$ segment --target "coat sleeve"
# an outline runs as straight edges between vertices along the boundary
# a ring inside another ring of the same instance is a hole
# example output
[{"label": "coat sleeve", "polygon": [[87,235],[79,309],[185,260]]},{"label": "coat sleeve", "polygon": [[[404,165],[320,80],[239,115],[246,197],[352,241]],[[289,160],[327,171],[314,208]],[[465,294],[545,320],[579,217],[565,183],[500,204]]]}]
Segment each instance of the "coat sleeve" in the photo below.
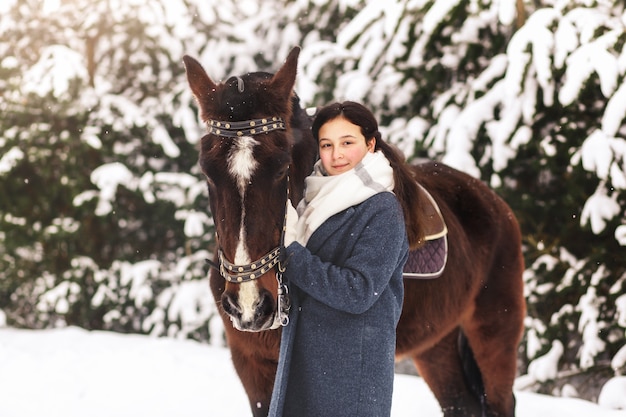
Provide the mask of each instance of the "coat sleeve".
[{"label": "coat sleeve", "polygon": [[405,260],[408,247],[403,216],[395,196],[391,195],[393,199],[381,199],[383,204],[378,203],[372,210],[368,210],[368,215],[352,250],[341,265],[325,262],[297,242],[292,243],[287,249],[289,260],[287,271],[289,282],[320,302],[338,310],[354,314],[360,314],[370,309],[386,288],[392,276]]}]

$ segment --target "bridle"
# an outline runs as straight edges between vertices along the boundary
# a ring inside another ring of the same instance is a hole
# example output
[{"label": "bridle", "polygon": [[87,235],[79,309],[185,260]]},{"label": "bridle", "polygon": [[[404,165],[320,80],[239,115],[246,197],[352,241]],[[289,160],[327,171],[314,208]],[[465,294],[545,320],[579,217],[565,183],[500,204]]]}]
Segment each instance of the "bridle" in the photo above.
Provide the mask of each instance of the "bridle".
[{"label": "bridle", "polygon": [[[283,281],[283,274],[285,270],[285,256],[284,243],[287,215],[287,205],[285,211],[279,245],[271,250],[259,259],[244,265],[237,265],[227,260],[223,253],[222,249],[218,246],[218,265],[210,259],[206,259],[207,264],[216,269],[225,280],[231,283],[239,284],[256,280],[273,268],[277,268],[275,273],[278,285],[277,296],[277,312],[276,316],[281,326],[286,326],[290,320],[288,315],[290,304],[287,287]],[[209,127],[208,133],[227,138],[258,135],[275,130],[286,130],[285,124],[282,118],[274,116],[274,117],[254,119],[245,121],[232,122],[213,120],[206,120]],[[286,204],[290,204],[289,197],[289,178],[287,174],[287,199]]]}]

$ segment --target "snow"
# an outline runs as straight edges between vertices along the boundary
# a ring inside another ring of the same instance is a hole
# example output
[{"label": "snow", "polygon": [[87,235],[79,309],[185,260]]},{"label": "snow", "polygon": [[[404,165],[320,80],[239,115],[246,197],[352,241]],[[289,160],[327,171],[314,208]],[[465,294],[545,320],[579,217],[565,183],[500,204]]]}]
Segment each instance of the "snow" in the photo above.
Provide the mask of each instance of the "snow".
[{"label": "snow", "polygon": [[[205,232],[204,225],[210,225],[211,221],[207,215],[203,212],[193,211],[189,211],[181,210],[180,213],[184,213],[185,217],[184,232],[187,237],[201,237]],[[178,214],[179,212],[175,213]]]},{"label": "snow", "polygon": [[626,225],[619,225],[615,230],[615,231],[614,235],[617,242],[622,246],[626,246]]},{"label": "snow", "polygon": [[529,364],[528,371],[528,375],[535,381],[543,382],[555,379],[558,372],[558,363],[564,351],[564,345],[558,340],[554,340],[552,343],[552,347],[548,353],[534,360]]},{"label": "snow", "polygon": [[582,335],[583,344],[579,352],[580,357],[579,362],[581,369],[587,369],[594,365],[594,358],[605,349],[606,343],[598,336],[602,333],[598,321],[600,314],[600,307],[605,301],[604,297],[597,297],[595,287],[589,287],[585,295],[581,296],[577,309],[581,311],[581,315],[579,321],[578,330]]},{"label": "snow", "polygon": [[626,377],[621,376],[619,377],[614,377],[608,381],[603,387],[598,399],[598,404],[606,408],[619,409],[626,410],[626,396],[624,395],[626,392]]},{"label": "snow", "polygon": [[122,263],[120,280],[120,284],[125,287],[130,285],[129,296],[135,300],[135,305],[138,307],[144,304],[145,301],[150,301],[152,298],[151,284],[149,280],[152,277],[156,276],[159,272],[160,262],[156,260],[146,260],[132,264],[126,263]]},{"label": "snow", "polygon": [[559,23],[557,30],[555,32],[555,43],[554,62],[555,68],[559,69],[563,68],[567,56],[579,46],[575,27],[568,17],[564,17]]},{"label": "snow", "polygon": [[609,141],[604,132],[600,130],[595,130],[583,143],[581,150],[583,168],[590,172],[595,172],[599,179],[607,180],[610,166],[614,156]]},{"label": "snow", "polygon": [[84,80],[88,78],[87,70],[84,64],[84,57],[79,53],[63,45],[53,45],[44,49],[39,60],[24,76],[23,82],[24,92],[31,92],[44,97],[51,92],[55,98],[60,100],[69,98],[69,88],[71,80],[75,78],[80,78]]},{"label": "snow", "polygon": [[13,6],[17,0],[5,0],[1,2],[0,3],[0,13],[7,13]]},{"label": "snow", "polygon": [[5,154],[0,157],[0,175],[10,172],[17,164],[21,160],[24,158],[24,153],[17,147],[13,147],[8,150]]},{"label": "snow", "polygon": [[620,213],[621,209],[618,202],[616,200],[617,196],[614,194],[612,198],[605,194],[605,190],[599,187],[593,195],[588,199],[583,208],[581,216],[581,224],[585,225],[589,222],[593,233],[598,234],[604,230],[606,226],[606,221],[611,219]]},{"label": "snow", "polygon": [[626,345],[625,345],[616,353],[611,361],[611,368],[617,372],[618,372],[618,370],[625,366],[626,366]]},{"label": "snow", "polygon": [[514,21],[516,16],[516,12],[515,5],[513,1],[501,0],[497,0],[494,2],[498,4],[498,17],[500,22],[504,25],[511,25]]},{"label": "snow", "polygon": [[99,216],[105,216],[113,210],[113,205],[112,203],[115,199],[117,187],[120,184],[130,187],[129,186],[133,180],[133,175],[129,169],[123,164],[119,162],[114,162],[100,166],[92,171],[91,176],[91,181],[100,189],[99,200],[95,213]]},{"label": "snow", "polygon": [[162,146],[165,154],[171,158],[177,158],[180,154],[180,150],[173,141],[166,129],[162,125],[158,125],[153,129],[152,139],[154,143]]},{"label": "snow", "polygon": [[94,126],[86,126],[81,135],[81,140],[83,141],[95,149],[102,149],[102,142],[98,135],[99,129]]},{"label": "snow", "polygon": [[[185,137],[187,141],[193,144],[197,144],[204,133],[204,129],[200,129],[202,125],[198,122],[195,112],[189,107],[183,107],[178,108],[174,114],[172,122],[176,125],[182,127],[185,133]],[[190,100],[189,96],[186,100]]]},{"label": "snow", "polygon": [[51,309],[47,306],[51,306],[59,314],[66,314],[69,310],[70,302],[75,301],[76,295],[80,293],[81,289],[77,283],[69,281],[62,281],[59,285],[48,291],[46,293],[39,302],[36,308],[41,311],[46,311]]},{"label": "snow", "polygon": [[[602,93],[606,96],[610,96],[616,84],[617,61],[605,50],[598,50],[598,46],[593,44],[586,44],[575,51],[566,59],[567,67],[565,77],[565,82],[561,88],[559,94],[559,100],[562,105],[566,106],[572,104],[579,96],[580,92],[588,79],[595,70],[600,77]],[[610,65],[605,67],[607,60],[611,60]]]},{"label": "snow", "polygon": [[423,30],[426,35],[432,35],[439,26],[442,20],[448,15],[450,11],[458,5],[459,0],[451,0],[446,2],[435,2],[428,10],[423,19]]},{"label": "snow", "polygon": [[[615,301],[615,303],[617,311],[617,321],[620,326],[625,327],[626,327],[626,294],[621,294]],[[626,359],[626,355],[625,354],[625,359]],[[626,360],[625,361],[624,363],[626,364]]]},{"label": "snow", "polygon": [[[234,371],[228,350],[222,347],[211,346],[193,341],[96,331],[91,332],[73,327],[53,330],[21,330],[9,328],[0,329],[0,417],[67,417],[182,416],[186,417],[201,416],[239,417],[251,415],[245,393]],[[587,416],[602,417],[624,417],[624,411],[611,409],[578,399],[560,398],[525,392],[517,391],[517,417],[532,417],[548,415],[552,417]],[[396,375],[392,412],[393,417],[413,417],[418,409],[420,417],[438,417],[442,415],[434,397],[421,378],[407,375]],[[603,392],[603,401],[610,406],[624,404],[624,378],[616,378]]]}]

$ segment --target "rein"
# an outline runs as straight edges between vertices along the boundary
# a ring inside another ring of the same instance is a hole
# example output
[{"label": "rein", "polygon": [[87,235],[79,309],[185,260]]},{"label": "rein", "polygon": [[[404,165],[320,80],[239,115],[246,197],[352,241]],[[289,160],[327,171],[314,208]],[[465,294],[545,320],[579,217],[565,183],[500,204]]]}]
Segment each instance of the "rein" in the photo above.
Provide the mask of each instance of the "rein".
[{"label": "rein", "polygon": [[[284,261],[284,243],[287,215],[287,205],[285,211],[279,245],[257,260],[245,265],[239,265],[232,263],[226,259],[221,248],[218,248],[218,264],[207,258],[206,263],[217,270],[227,282],[239,284],[256,280],[273,268],[276,268],[276,277],[278,285],[277,316],[282,326],[286,326],[289,321],[288,313],[290,308],[290,304],[287,286],[283,283]],[[279,117],[272,117],[245,121],[231,122],[212,120],[207,120],[209,127],[208,133],[227,138],[232,138],[246,136],[252,136],[276,130],[286,130],[283,119]],[[287,175],[287,199],[286,204],[290,204],[289,197],[289,179]]]}]

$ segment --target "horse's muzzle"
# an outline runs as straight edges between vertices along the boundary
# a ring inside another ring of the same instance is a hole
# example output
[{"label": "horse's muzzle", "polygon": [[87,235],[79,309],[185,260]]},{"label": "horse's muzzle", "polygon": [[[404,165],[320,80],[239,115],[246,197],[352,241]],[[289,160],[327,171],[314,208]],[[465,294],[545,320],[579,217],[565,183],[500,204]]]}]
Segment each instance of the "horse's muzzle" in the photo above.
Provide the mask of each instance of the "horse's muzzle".
[{"label": "horse's muzzle", "polygon": [[226,293],[222,294],[222,307],[224,311],[229,317],[233,325],[236,329],[241,331],[256,332],[272,329],[280,327],[280,320],[276,319],[278,318],[276,303],[271,294],[267,291],[261,291],[258,298],[254,304],[252,312],[245,313],[238,300],[236,294]]}]

